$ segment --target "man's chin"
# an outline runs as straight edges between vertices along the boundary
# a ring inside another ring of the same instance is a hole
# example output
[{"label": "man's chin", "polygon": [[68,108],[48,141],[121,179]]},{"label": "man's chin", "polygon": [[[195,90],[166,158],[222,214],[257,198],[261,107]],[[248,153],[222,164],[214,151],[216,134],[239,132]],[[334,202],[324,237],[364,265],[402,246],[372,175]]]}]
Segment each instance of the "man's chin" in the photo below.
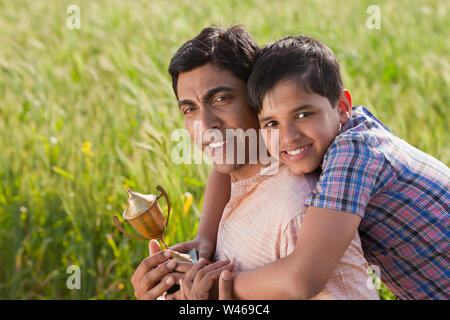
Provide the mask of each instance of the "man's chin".
[{"label": "man's chin", "polygon": [[213,165],[218,172],[225,174],[229,174],[243,167],[245,165],[243,164],[218,164],[214,163]]}]

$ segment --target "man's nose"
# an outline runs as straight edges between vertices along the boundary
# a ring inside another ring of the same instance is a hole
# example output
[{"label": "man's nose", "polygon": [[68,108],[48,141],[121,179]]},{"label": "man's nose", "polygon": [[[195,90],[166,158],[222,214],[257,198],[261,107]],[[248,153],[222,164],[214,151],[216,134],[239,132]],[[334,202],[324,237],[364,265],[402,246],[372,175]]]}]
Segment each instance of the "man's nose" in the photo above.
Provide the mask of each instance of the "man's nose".
[{"label": "man's nose", "polygon": [[222,126],[222,121],[220,118],[207,108],[205,108],[202,113],[202,119],[201,117],[203,133],[204,135],[208,130],[213,129],[220,129]]}]

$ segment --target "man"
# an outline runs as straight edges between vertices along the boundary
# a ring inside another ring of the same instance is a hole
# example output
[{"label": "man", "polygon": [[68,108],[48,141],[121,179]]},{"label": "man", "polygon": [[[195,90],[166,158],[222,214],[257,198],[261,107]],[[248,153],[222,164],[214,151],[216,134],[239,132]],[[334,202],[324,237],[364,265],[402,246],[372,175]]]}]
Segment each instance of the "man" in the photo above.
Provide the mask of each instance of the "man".
[{"label": "man", "polygon": [[[237,26],[226,30],[222,28],[206,28],[198,36],[184,44],[173,57],[169,68],[172,78],[174,91],[179,101],[179,106],[185,120],[185,126],[194,139],[194,126],[196,121],[202,124],[202,135],[205,141],[195,141],[201,149],[218,159],[220,151],[223,157],[215,162],[209,179],[228,184],[231,176],[235,179],[244,179],[253,175],[263,167],[259,164],[249,164],[248,148],[245,152],[246,163],[226,162],[227,148],[213,148],[215,141],[207,141],[207,131],[213,129],[223,132],[227,129],[259,129],[257,115],[252,112],[246,101],[246,82],[250,73],[254,56],[259,48],[254,40],[243,28]],[[150,256],[142,261],[131,279],[138,299],[156,299],[175,283],[179,281],[190,268],[190,265],[168,261],[169,251],[159,252],[156,244],[150,243]],[[209,259],[215,250],[217,231],[222,212],[211,212],[211,208],[216,207],[218,202],[225,206],[230,196],[229,191],[214,197],[214,203],[205,202],[202,211],[209,212],[206,219],[201,219],[196,238],[189,243],[198,249],[200,258]],[[217,187],[210,184],[204,194]],[[168,294],[165,299],[174,298],[175,294]],[[236,150],[228,150],[229,155]]]}]

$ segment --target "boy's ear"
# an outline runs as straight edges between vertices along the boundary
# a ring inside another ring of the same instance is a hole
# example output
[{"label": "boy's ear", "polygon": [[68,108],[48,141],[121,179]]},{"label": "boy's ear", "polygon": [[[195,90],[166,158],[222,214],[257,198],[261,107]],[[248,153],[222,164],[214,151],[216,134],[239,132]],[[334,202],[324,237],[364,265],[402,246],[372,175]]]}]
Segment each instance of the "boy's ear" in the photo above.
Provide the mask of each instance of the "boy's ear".
[{"label": "boy's ear", "polygon": [[350,93],[347,89],[344,89],[341,94],[339,98],[338,104],[340,121],[341,124],[346,124],[349,119],[351,115],[352,105],[352,99]]}]

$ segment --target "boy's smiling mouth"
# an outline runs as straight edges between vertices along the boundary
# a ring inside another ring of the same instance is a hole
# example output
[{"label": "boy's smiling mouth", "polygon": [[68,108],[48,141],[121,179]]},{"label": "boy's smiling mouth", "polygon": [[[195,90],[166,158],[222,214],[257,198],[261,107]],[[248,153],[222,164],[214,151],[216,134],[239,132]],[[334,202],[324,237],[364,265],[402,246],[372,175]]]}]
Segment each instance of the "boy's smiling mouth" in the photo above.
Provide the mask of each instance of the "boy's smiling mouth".
[{"label": "boy's smiling mouth", "polygon": [[282,156],[283,157],[291,161],[295,161],[299,160],[304,157],[304,156],[308,151],[312,145],[312,142],[311,144],[307,144],[300,147],[296,147],[290,148],[280,152]]}]

